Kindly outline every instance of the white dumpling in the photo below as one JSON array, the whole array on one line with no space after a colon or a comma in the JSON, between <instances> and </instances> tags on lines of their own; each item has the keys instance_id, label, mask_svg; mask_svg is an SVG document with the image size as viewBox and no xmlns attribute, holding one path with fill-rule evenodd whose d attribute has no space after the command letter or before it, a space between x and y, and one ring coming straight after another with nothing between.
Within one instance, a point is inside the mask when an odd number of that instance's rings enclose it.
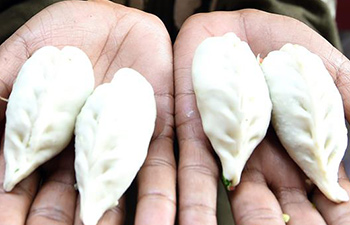
<instances>
[{"instance_id":1,"label":"white dumpling","mask_svg":"<svg viewBox=\"0 0 350 225\"><path fill-rule=\"evenodd\" d=\"M53 157L63 150L69 143L73 135L74 128L76 117L80 111L86 99L94 89L94 78L93 69L90 61L84 52L77 48L68 46L60 50L57 47L47 46L36 51L25 63L21 69L15 82L9 98L6 113L5 137L4 142L4 155L6 163L5 179L3 184L5 191L11 191L16 184L26 177L39 166Z\"/></svg>"},{"instance_id":2,"label":"white dumpling","mask_svg":"<svg viewBox=\"0 0 350 225\"><path fill-rule=\"evenodd\" d=\"M154 94L152 87L143 76L134 70L127 68L123 68L118 71L111 82L100 85L96 89L88 99L77 119L75 132L76 138L75 145L76 151L75 168L78 188L80 195L81 207L80 216L85 225L95 225L106 210L110 209L117 205L120 198L130 185L145 160L152 135L154 131L156 115L156 104Z\"/></svg>"},{"instance_id":3,"label":"white dumpling","mask_svg":"<svg viewBox=\"0 0 350 225\"><path fill-rule=\"evenodd\" d=\"M259 64L250 48L246 42L242 41L233 33L228 33L221 37L214 37L208 38L201 43L197 49L194 56L192 68L192 72L193 84L198 107L201 117L204 131L210 141L222 164L224 181L228 189L231 189L239 183L241 174L246 162L256 147L265 136L270 121L272 105L269 96L268 88Z\"/></svg>"},{"instance_id":4,"label":"white dumpling","mask_svg":"<svg viewBox=\"0 0 350 225\"><path fill-rule=\"evenodd\" d=\"M340 163L346 149L347 143L347 130L345 124L342 100L341 96L325 66L320 58L303 47L298 45L287 44L278 51L271 52L263 61L261 65L268 84L273 105L273 110L272 123L281 142L295 162L299 165L306 174L318 187L323 192L326 197L335 202L348 201L349 198L346 192L338 183L338 171Z\"/></svg>"}]
</instances>

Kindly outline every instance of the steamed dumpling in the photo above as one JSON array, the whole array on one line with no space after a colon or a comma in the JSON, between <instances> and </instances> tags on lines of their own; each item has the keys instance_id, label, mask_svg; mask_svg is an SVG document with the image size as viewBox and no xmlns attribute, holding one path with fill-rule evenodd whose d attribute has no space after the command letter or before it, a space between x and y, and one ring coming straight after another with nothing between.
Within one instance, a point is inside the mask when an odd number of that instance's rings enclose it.
<instances>
[{"instance_id":1,"label":"steamed dumpling","mask_svg":"<svg viewBox=\"0 0 350 225\"><path fill-rule=\"evenodd\" d=\"M35 52L25 63L20 71L16 80L9 98L6 113L5 137L4 142L4 155L6 163L5 179L3 184L5 191L11 191L16 184L26 177L39 166L53 157L63 150L68 144L72 138L76 118L87 97L90 95L94 88L94 77L91 62L84 52L77 48L68 46L60 50L55 47L50 46L46 46Z\"/></svg>"},{"instance_id":2,"label":"steamed dumpling","mask_svg":"<svg viewBox=\"0 0 350 225\"><path fill-rule=\"evenodd\" d=\"M123 68L118 71L111 82L100 85L96 89L88 99L77 119L75 132L76 136L75 143L76 152L75 167L78 188L80 195L81 207L80 216L85 225L96 225L98 221L105 211L112 208L117 205L120 198L129 186L142 165L146 157L150 141L155 127L156 111L156 104L152 87L143 76L134 70L127 68Z\"/></svg>"},{"instance_id":3,"label":"steamed dumpling","mask_svg":"<svg viewBox=\"0 0 350 225\"><path fill-rule=\"evenodd\" d=\"M335 202L348 201L349 198L346 192L338 183L338 171L340 163L346 149L347 143L347 130L345 124L343 108L341 96L325 66L320 58L303 47L298 45L287 44L278 51L271 52L263 61L261 65L268 84L273 105L273 110L272 123L281 142L295 162L299 165L309 178L314 182L327 198Z\"/></svg>"},{"instance_id":4,"label":"steamed dumpling","mask_svg":"<svg viewBox=\"0 0 350 225\"><path fill-rule=\"evenodd\" d=\"M239 183L241 174L246 162L256 147L265 136L270 120L272 105L264 76L254 55L247 43L242 41L233 33L228 33L221 37L214 37L208 38L201 43L197 49L194 56L192 68L192 72L193 84L198 107L201 117L204 131L210 141L222 164L224 181L228 189L231 189Z\"/></svg>"}]
</instances>

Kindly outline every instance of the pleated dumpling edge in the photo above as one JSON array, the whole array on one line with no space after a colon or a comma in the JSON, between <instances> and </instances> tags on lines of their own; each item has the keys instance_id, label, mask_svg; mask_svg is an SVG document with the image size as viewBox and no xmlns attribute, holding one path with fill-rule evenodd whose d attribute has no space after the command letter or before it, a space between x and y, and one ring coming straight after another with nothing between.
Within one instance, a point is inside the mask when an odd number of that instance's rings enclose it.
<instances>
[{"instance_id":1,"label":"pleated dumpling edge","mask_svg":"<svg viewBox=\"0 0 350 225\"><path fill-rule=\"evenodd\" d=\"M318 187L326 197L335 202L349 201L348 193L338 184L338 171L341 160L345 152L347 145L347 129L345 123L343 104L341 96L330 75L319 57L300 45L286 44L280 50L269 53L267 57L262 61L261 65L268 84L271 98L273 103L272 118L272 123L281 142L289 154L305 173Z\"/></svg>"},{"instance_id":2,"label":"pleated dumpling edge","mask_svg":"<svg viewBox=\"0 0 350 225\"><path fill-rule=\"evenodd\" d=\"M268 88L265 79L258 62L255 56L247 43L239 39L234 33L230 32L222 36L207 38L198 46L193 59L192 68L192 80L198 108L201 118L204 131L211 143L221 162L223 170L223 177L225 184L228 189L233 189L240 181L242 171L248 159L256 147L261 141L265 137L270 121L272 105L269 95Z\"/></svg>"},{"instance_id":3,"label":"pleated dumpling edge","mask_svg":"<svg viewBox=\"0 0 350 225\"><path fill-rule=\"evenodd\" d=\"M67 46L61 49L51 46L45 46L36 51L23 65L14 83L8 102L6 113L6 119L4 145L4 154L6 165L5 176L3 185L5 191L11 191L16 184L33 172L36 168L62 151L68 144L72 138L76 118L87 97L92 93L95 83L93 68L88 56L81 50L72 46Z\"/></svg>"},{"instance_id":4,"label":"pleated dumpling edge","mask_svg":"<svg viewBox=\"0 0 350 225\"><path fill-rule=\"evenodd\" d=\"M116 206L120 198L130 185L145 160L152 135L155 127L156 113L156 104L153 89L152 87L143 76L133 69L123 68L116 73L111 83L106 83L97 87L94 92L88 99L77 119L75 132L76 136L75 143L76 151L75 168L78 188L80 195L80 216L85 225L96 225L104 212Z\"/></svg>"}]
</instances>

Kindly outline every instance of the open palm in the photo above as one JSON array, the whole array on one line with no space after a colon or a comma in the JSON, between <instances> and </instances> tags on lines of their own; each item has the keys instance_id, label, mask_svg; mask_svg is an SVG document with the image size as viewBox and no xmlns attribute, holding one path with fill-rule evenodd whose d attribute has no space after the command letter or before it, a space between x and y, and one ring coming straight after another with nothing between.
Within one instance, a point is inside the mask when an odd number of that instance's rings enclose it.
<instances>
[{"instance_id":1,"label":"open palm","mask_svg":"<svg viewBox=\"0 0 350 225\"><path fill-rule=\"evenodd\" d=\"M138 192L135 224L173 224L175 219L175 184L176 174L173 152L173 98L172 55L171 43L165 28L157 18L146 13L115 4L108 1L70 1L58 3L45 9L30 20L5 42L0 47L0 67L2 71L0 78L0 95L7 98L11 91L12 85L21 67L34 51L46 45L51 45L61 48L68 45L80 48L88 55L94 67L96 86L102 83L110 81L117 70L123 67L130 67L144 75L154 88L157 106L157 114L156 127L151 143L148 156L138 175ZM0 223L13 225L32 224L81 224L78 212L79 204L77 192L74 188L75 181L74 174L74 145L72 144L59 155L41 167L35 172L16 186L12 192L6 194L0 186ZM126 213L124 200L117 207L107 212L98 224L122 224ZM5 162L1 150L0 155L0 181L3 182L4 166ZM0 102L0 119L4 120L6 102Z\"/></svg>"},{"instance_id":2,"label":"open palm","mask_svg":"<svg viewBox=\"0 0 350 225\"><path fill-rule=\"evenodd\" d=\"M181 29L174 46L175 78L175 118L180 150L180 159L178 169L179 195L179 224L217 224L216 211L217 187L220 176L217 159L203 130L193 91L191 75L191 66L194 53L198 45L205 39L212 36L221 36L228 32L233 32L249 44L256 55L260 54L264 58L270 51L279 49L286 43L293 43L302 45L320 56L334 79L336 84L342 95L347 119L350 120L349 89L349 79L350 61L334 48L323 38L304 24L288 17L270 14L255 10L243 10L234 12L218 12L196 15L187 20ZM316 189L308 181L303 173L285 152L270 128L266 137L252 155L243 172L241 182L229 195L233 217L238 225L263 224L273 225L284 224L282 213L290 214L291 219L288 224L334 224L338 225L350 223L350 203L335 204L329 201ZM343 168L340 168L340 184L350 193L350 182L346 176Z\"/></svg>"}]
</instances>

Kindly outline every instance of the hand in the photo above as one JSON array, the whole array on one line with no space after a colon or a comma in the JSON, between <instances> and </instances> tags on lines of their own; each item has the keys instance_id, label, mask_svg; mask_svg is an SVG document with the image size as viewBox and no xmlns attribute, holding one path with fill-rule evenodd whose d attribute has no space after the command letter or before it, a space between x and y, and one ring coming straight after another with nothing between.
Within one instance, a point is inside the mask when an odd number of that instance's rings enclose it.
<instances>
[{"instance_id":1,"label":"hand","mask_svg":"<svg viewBox=\"0 0 350 225\"><path fill-rule=\"evenodd\" d=\"M123 67L130 67L138 71L145 76L152 85L155 91L157 106L157 114L156 127L151 143L148 156L137 177L138 187L138 192L135 224L173 224L175 219L176 201L176 169L173 151L173 82L172 53L171 42L164 26L157 18L146 13L109 2L104 0L98 1L66 1L50 6L35 16L0 46L0 67L2 71L0 78L0 95L7 98L10 93L12 85L21 67L34 51L46 45L51 45L61 48L67 45L79 47L88 55L94 67L96 86L105 82L109 82L116 71ZM15 187L13 191L9 193L4 192L1 184L0 189L0 224L20 225L25 224L81 224L79 217L78 193L74 188L75 181L73 164L74 160L74 147L73 143L67 149L55 158L47 163ZM116 208L107 212L98 224L122 224L126 213L124 202L128 200L123 199ZM0 154L0 183L2 184L5 164L1 149ZM0 119L3 121L6 103L0 102Z\"/></svg>"},{"instance_id":2,"label":"hand","mask_svg":"<svg viewBox=\"0 0 350 225\"><path fill-rule=\"evenodd\" d=\"M204 134L199 113L196 105L191 76L191 65L195 49L205 38L213 36L221 36L228 32L234 32L239 37L250 45L254 53L265 57L270 51L279 49L288 42L302 45L321 57L332 76L343 98L347 119L350 120L350 104L348 100L350 96L349 81L350 61L334 48L322 37L302 23L288 17L270 14L255 10L243 10L234 12L218 12L196 15L187 20L180 30L174 46L175 92L175 119L180 151L180 159L178 167L179 197L179 221L181 225L192 224L217 224L216 208L218 181L221 176L219 172L217 160L208 140ZM282 218L283 212L291 217L289 224L337 224L350 224L350 202L339 204L335 204L326 199L320 192L307 182L304 174L285 152L283 148L279 143L274 133L270 130L265 138L252 155L243 172L241 182L229 195L232 212L237 225L248 224L270 225L285 224ZM339 179L341 186L345 188L350 196L350 183L342 167L339 172Z\"/></svg>"}]
</instances>

